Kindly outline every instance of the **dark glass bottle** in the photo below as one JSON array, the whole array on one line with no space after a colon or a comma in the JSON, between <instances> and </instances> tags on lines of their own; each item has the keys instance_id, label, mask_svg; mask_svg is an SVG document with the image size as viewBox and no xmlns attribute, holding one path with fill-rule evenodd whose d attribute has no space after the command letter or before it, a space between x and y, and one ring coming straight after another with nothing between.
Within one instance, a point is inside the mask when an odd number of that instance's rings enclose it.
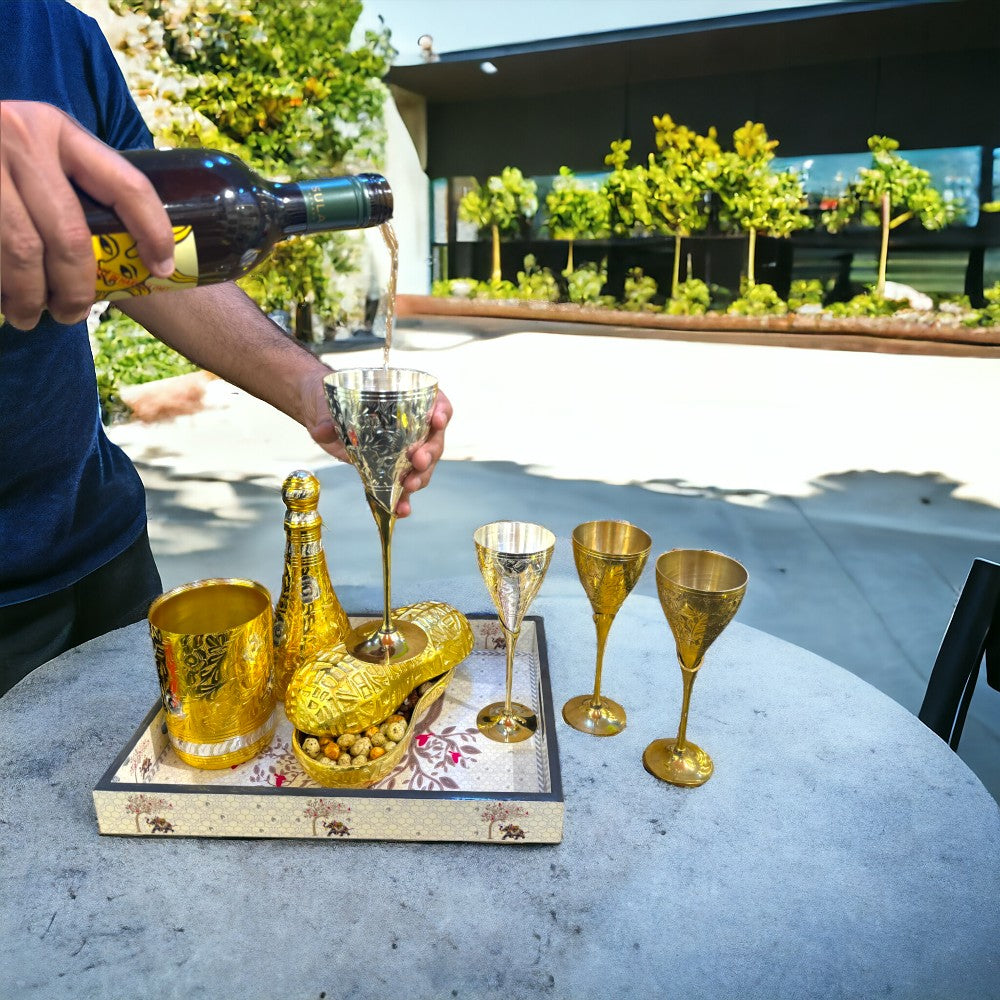
<instances>
[{"instance_id":1,"label":"dark glass bottle","mask_svg":"<svg viewBox=\"0 0 1000 1000\"><path fill-rule=\"evenodd\" d=\"M237 158L217 151L198 149L128 151L122 155L147 176L159 194L174 227L176 271L173 278L161 279L149 276L121 219L111 210L78 191L93 238L98 267L98 298L144 295L153 290L214 283L238 278L248 273L270 254L275 245L288 237L315 232L364 228L383 224L392 217L393 197L385 177L373 173L281 183L264 180Z\"/></svg>"}]
</instances>

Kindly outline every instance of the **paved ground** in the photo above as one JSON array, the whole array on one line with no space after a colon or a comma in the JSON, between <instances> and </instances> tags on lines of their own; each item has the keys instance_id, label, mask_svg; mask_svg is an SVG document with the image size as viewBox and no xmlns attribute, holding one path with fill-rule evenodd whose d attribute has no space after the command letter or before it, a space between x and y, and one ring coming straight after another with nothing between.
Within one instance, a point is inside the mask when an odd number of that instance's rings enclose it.
<instances>
[{"instance_id":1,"label":"paved ground","mask_svg":"<svg viewBox=\"0 0 1000 1000\"><path fill-rule=\"evenodd\" d=\"M853 671L916 713L944 629L974 556L1000 560L1000 470L992 437L999 384L996 361L972 358L901 356L544 333L497 322L466 329L415 320L399 333L394 362L433 371L456 406L445 461L410 519L397 524L393 577L400 601L420 596L420 579L466 573L475 565L470 534L477 525L496 518L529 518L549 525L561 540L547 586L575 587L568 538L574 524L594 518L620 516L643 526L654 537L654 554L672 547L712 547L740 558L752 578L739 620L811 649ZM353 470L331 463L294 423L220 381L210 384L203 411L166 422L117 426L112 434L136 460L147 485L153 545L167 586L210 575L252 575L278 593L283 550L281 479L296 467L312 468L322 481L327 547L336 586L376 583L379 569L376 532ZM1000 695L980 682L963 738L961 755L1000 798ZM376 352L353 352L332 358L334 365L381 363ZM638 590L655 594L654 574L647 568Z\"/></svg>"}]
</instances>

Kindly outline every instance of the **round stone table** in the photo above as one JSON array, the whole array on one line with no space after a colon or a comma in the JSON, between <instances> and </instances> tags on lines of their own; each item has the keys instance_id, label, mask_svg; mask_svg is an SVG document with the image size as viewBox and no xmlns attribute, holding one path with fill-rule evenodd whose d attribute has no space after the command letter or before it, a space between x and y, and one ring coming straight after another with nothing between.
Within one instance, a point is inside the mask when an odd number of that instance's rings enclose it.
<instances>
[{"instance_id":1,"label":"round stone table","mask_svg":"<svg viewBox=\"0 0 1000 1000\"><path fill-rule=\"evenodd\" d=\"M158 696L147 631L142 623L97 639L44 665L0 699L0 835L2 842L0 993L6 1000L49 997L276 1000L359 997L428 998L766 998L983 998L1000 996L1000 809L968 767L911 714L851 674L812 654L735 621L711 649L694 689L688 735L712 754L717 770L705 787L687 790L664 785L643 770L640 757L648 741L676 733L682 687L665 622L656 600L632 594L610 631L603 688L629 710L628 729L612 739L591 738L556 723L565 800L564 840L558 845L109 837L98 834L91 792ZM594 637L590 611L575 580L549 580L529 613L543 615L555 708L593 684ZM420 598L446 600L466 612L491 610L480 581L469 578L396 595L399 604ZM376 592L345 589L340 597L351 612L377 606Z\"/></svg>"}]
</instances>

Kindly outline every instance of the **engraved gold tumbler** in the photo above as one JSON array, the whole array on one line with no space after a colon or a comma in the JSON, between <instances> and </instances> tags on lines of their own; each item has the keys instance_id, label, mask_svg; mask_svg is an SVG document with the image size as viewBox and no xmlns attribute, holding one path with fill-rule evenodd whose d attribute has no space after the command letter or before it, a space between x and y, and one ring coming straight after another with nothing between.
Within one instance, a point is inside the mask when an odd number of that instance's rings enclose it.
<instances>
[{"instance_id":1,"label":"engraved gold tumbler","mask_svg":"<svg viewBox=\"0 0 1000 1000\"><path fill-rule=\"evenodd\" d=\"M241 579L206 579L175 588L156 599L149 609L149 625L170 742L179 758L192 766L207 769L225 768L250 759L271 742L276 726L271 598L267 590L259 583Z\"/></svg>"}]
</instances>

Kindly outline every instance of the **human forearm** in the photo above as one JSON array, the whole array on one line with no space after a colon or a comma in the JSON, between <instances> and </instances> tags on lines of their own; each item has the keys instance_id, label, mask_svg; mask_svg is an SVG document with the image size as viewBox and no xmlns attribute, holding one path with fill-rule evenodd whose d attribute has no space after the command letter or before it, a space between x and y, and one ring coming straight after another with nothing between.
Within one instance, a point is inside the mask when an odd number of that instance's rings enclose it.
<instances>
[{"instance_id":1,"label":"human forearm","mask_svg":"<svg viewBox=\"0 0 1000 1000\"><path fill-rule=\"evenodd\" d=\"M350 460L335 431L326 400L322 378L331 370L316 357L288 337L236 286L228 283L180 291L165 292L120 302L121 309L160 339L202 367L267 402L302 424L326 451L345 462ZM453 412L447 396L439 390L431 417L429 438L410 455L412 469L403 479L404 492L395 512L402 518L410 514L410 494L428 485L444 447L445 430Z\"/></svg>"},{"instance_id":2,"label":"human forearm","mask_svg":"<svg viewBox=\"0 0 1000 1000\"><path fill-rule=\"evenodd\" d=\"M328 414L315 412L315 396L329 368L313 355L287 336L233 283L222 284L131 299L115 304L155 336L203 368L274 406L300 423L313 433L319 421L328 421Z\"/></svg>"}]
</instances>

